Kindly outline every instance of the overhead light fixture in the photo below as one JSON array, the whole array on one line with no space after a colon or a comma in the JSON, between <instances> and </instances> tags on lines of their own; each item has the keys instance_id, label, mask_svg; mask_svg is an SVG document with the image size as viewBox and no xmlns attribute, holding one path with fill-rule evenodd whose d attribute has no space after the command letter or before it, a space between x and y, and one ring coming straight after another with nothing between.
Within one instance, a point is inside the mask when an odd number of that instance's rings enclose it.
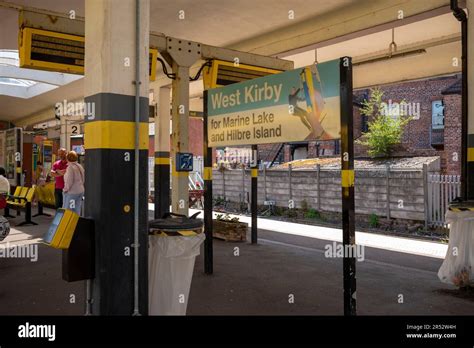
<instances>
[{"instance_id":1,"label":"overhead light fixture","mask_svg":"<svg viewBox=\"0 0 474 348\"><path fill-rule=\"evenodd\" d=\"M403 51L392 53L391 57L390 55L384 55L353 62L353 66L358 66L366 64L373 63L401 58L413 57L422 55L427 53L426 49L415 49L417 50Z\"/></svg>"},{"instance_id":2,"label":"overhead light fixture","mask_svg":"<svg viewBox=\"0 0 474 348\"><path fill-rule=\"evenodd\" d=\"M390 44L389 43L388 53L386 54L373 57L359 61L356 60L353 64L355 66L389 60L399 58L413 57L427 53L425 49L406 50L402 51L398 51L398 47L395 41L395 30L396 29L392 28L392 40Z\"/></svg>"}]
</instances>

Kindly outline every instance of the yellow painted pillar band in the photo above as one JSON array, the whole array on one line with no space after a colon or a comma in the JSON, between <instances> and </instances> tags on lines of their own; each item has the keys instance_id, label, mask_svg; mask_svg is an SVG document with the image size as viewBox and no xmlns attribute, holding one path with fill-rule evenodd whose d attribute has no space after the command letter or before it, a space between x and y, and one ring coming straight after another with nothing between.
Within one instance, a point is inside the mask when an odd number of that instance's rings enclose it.
<instances>
[{"instance_id":1,"label":"yellow painted pillar band","mask_svg":"<svg viewBox=\"0 0 474 348\"><path fill-rule=\"evenodd\" d=\"M258 169L256 168L252 168L251 171L251 177L258 177Z\"/></svg>"},{"instance_id":2,"label":"yellow painted pillar band","mask_svg":"<svg viewBox=\"0 0 474 348\"><path fill-rule=\"evenodd\" d=\"M468 147L467 160L469 162L474 162L474 147L470 147L469 149Z\"/></svg>"},{"instance_id":3,"label":"yellow painted pillar band","mask_svg":"<svg viewBox=\"0 0 474 348\"><path fill-rule=\"evenodd\" d=\"M344 187L353 187L354 185L354 180L355 176L354 174L354 170L342 170L341 173L341 186Z\"/></svg>"},{"instance_id":4,"label":"yellow painted pillar band","mask_svg":"<svg viewBox=\"0 0 474 348\"><path fill-rule=\"evenodd\" d=\"M168 157L158 157L156 158L155 159L155 164L158 165L170 165L170 158Z\"/></svg>"},{"instance_id":5,"label":"yellow painted pillar band","mask_svg":"<svg viewBox=\"0 0 474 348\"><path fill-rule=\"evenodd\" d=\"M102 121L93 121L85 123L85 149L116 149L131 150L135 148L135 123L127 121L115 121L106 120ZM149 138L148 131L149 124L141 121L139 128L139 146L140 150L144 150L148 149L148 142Z\"/></svg>"},{"instance_id":6,"label":"yellow painted pillar band","mask_svg":"<svg viewBox=\"0 0 474 348\"><path fill-rule=\"evenodd\" d=\"M212 180L212 167L204 167L203 178L205 180Z\"/></svg>"}]
</instances>

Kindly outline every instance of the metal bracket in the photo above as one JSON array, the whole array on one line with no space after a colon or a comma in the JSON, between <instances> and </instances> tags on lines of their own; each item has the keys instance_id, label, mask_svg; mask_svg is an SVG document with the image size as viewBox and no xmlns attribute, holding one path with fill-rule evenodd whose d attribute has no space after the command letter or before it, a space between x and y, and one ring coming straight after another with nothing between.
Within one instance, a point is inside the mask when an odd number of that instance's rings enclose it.
<instances>
[{"instance_id":1,"label":"metal bracket","mask_svg":"<svg viewBox=\"0 0 474 348\"><path fill-rule=\"evenodd\" d=\"M197 61L201 58L201 44L196 42L168 37L166 37L166 53L164 52L161 53L163 56L167 54L170 56L175 63L182 67L190 67Z\"/></svg>"}]
</instances>

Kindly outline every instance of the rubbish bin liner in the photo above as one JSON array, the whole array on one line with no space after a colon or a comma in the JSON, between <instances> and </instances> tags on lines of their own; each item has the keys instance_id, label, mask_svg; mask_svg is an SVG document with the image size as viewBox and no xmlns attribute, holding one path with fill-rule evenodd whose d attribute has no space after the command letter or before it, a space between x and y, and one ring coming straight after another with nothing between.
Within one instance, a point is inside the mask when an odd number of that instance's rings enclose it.
<instances>
[{"instance_id":1,"label":"rubbish bin liner","mask_svg":"<svg viewBox=\"0 0 474 348\"><path fill-rule=\"evenodd\" d=\"M454 211L448 210L446 214L446 222L450 225L449 244L445 259L439 270L438 275L439 279L443 282L461 287L469 285L474 286L474 211Z\"/></svg>"},{"instance_id":2,"label":"rubbish bin liner","mask_svg":"<svg viewBox=\"0 0 474 348\"><path fill-rule=\"evenodd\" d=\"M151 233L155 230L159 230L167 232L176 232L181 230L194 229L201 229L204 223L200 220L195 219L201 213L199 212L189 217L184 215L172 213L167 213L163 215L163 218L149 221L149 228Z\"/></svg>"},{"instance_id":3,"label":"rubbish bin liner","mask_svg":"<svg viewBox=\"0 0 474 348\"><path fill-rule=\"evenodd\" d=\"M163 219L154 220L149 222L150 235L149 240L149 315L185 315L196 256L200 255L200 247L206 237L202 231L202 221L195 219L197 213L190 218L175 214L166 214Z\"/></svg>"}]
</instances>

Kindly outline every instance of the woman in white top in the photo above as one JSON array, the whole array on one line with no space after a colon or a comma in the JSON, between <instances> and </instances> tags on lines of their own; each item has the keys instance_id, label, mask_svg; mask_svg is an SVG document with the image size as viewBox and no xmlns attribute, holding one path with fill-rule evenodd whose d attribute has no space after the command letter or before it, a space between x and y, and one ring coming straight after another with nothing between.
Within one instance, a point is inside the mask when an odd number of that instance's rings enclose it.
<instances>
[{"instance_id":1,"label":"woman in white top","mask_svg":"<svg viewBox=\"0 0 474 348\"><path fill-rule=\"evenodd\" d=\"M5 169L2 167L0 167L0 194L9 194L10 192L10 184L7 178L5 177L6 173Z\"/></svg>"},{"instance_id":2,"label":"woman in white top","mask_svg":"<svg viewBox=\"0 0 474 348\"><path fill-rule=\"evenodd\" d=\"M81 212L82 200L84 193L84 179L85 181L84 169L77 161L78 157L77 153L71 150L66 156L68 164L64 177L65 185L63 191L63 208L71 210L76 212L79 216Z\"/></svg>"}]
</instances>

